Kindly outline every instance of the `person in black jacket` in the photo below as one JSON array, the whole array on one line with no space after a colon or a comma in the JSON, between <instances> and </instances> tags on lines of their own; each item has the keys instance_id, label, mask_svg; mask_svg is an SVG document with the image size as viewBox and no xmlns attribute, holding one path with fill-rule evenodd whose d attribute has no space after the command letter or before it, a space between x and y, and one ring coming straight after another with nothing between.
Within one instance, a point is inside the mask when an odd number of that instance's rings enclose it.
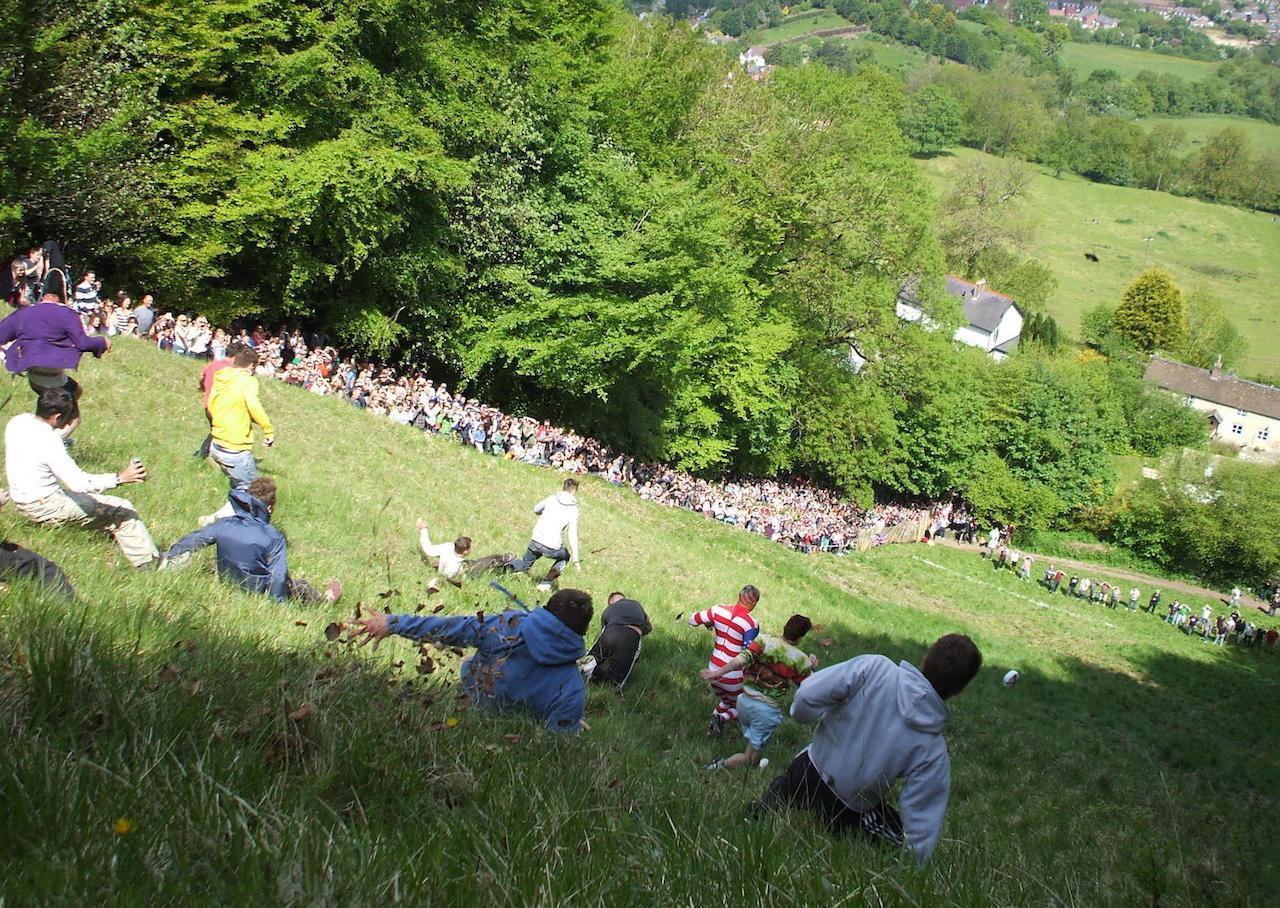
<instances>
[{"instance_id":1,"label":"person in black jacket","mask_svg":"<svg viewBox=\"0 0 1280 908\"><path fill-rule=\"evenodd\" d=\"M621 592L612 592L608 598L608 604L602 615L602 629L599 637L587 655L596 658L597 664L589 679L596 683L611 683L622 689L638 661L642 646L642 638L653 630L651 624L642 606L636 600L628 598Z\"/></svg>"}]
</instances>

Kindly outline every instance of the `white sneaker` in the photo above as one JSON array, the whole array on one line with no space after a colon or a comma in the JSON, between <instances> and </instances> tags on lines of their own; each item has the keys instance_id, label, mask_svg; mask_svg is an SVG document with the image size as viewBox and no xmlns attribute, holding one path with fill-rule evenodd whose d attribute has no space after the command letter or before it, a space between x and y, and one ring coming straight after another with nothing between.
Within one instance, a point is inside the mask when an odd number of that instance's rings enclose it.
<instances>
[{"instance_id":1,"label":"white sneaker","mask_svg":"<svg viewBox=\"0 0 1280 908\"><path fill-rule=\"evenodd\" d=\"M547 592L551 590L551 583L544 581L539 583L538 582L536 589L541 592Z\"/></svg>"}]
</instances>

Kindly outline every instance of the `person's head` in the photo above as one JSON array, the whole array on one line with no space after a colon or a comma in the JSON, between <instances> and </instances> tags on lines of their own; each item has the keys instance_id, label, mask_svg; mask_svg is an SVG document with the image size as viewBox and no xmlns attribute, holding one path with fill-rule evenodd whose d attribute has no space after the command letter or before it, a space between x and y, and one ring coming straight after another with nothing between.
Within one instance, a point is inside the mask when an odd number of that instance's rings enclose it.
<instances>
[{"instance_id":1,"label":"person's head","mask_svg":"<svg viewBox=\"0 0 1280 908\"><path fill-rule=\"evenodd\" d=\"M250 483L247 490L250 495L263 503L269 512L273 511L276 503L277 493L277 485L273 477L260 476Z\"/></svg>"},{"instance_id":2,"label":"person's head","mask_svg":"<svg viewBox=\"0 0 1280 908\"><path fill-rule=\"evenodd\" d=\"M607 599L607 603L611 605L620 600L626 598L625 594L619 591L615 591L610 593Z\"/></svg>"},{"instance_id":3,"label":"person's head","mask_svg":"<svg viewBox=\"0 0 1280 908\"><path fill-rule=\"evenodd\" d=\"M545 607L547 611L559 618L563 623L578 635L585 636L589 628L593 614L592 599L589 593L575 589L562 589L552 595Z\"/></svg>"},{"instance_id":4,"label":"person's head","mask_svg":"<svg viewBox=\"0 0 1280 908\"><path fill-rule=\"evenodd\" d=\"M812 621L807 617L800 614L795 614L788 619L783 630L783 638L788 642L794 644L799 642L809 631L812 627Z\"/></svg>"},{"instance_id":5,"label":"person's head","mask_svg":"<svg viewBox=\"0 0 1280 908\"><path fill-rule=\"evenodd\" d=\"M253 348L244 347L239 350L233 358L233 363L234 367L239 368L251 369L257 365L259 361L259 355Z\"/></svg>"},{"instance_id":6,"label":"person's head","mask_svg":"<svg viewBox=\"0 0 1280 908\"><path fill-rule=\"evenodd\" d=\"M55 428L61 428L68 424L75 416L76 406L74 395L68 390L64 388L48 388L41 391L37 398L37 402L35 414L37 418L48 423Z\"/></svg>"},{"instance_id":7,"label":"person's head","mask_svg":"<svg viewBox=\"0 0 1280 908\"><path fill-rule=\"evenodd\" d=\"M141 298L140 306L152 307L154 303L154 296L150 293L144 293Z\"/></svg>"},{"instance_id":8,"label":"person's head","mask_svg":"<svg viewBox=\"0 0 1280 908\"><path fill-rule=\"evenodd\" d=\"M90 270L85 272L82 278L82 282L89 284L92 284L96 279L96 275L94 271Z\"/></svg>"},{"instance_id":9,"label":"person's head","mask_svg":"<svg viewBox=\"0 0 1280 908\"><path fill-rule=\"evenodd\" d=\"M457 555L463 556L469 553L472 546L472 542L470 538L466 536L459 536L453 543L454 550Z\"/></svg>"},{"instance_id":10,"label":"person's head","mask_svg":"<svg viewBox=\"0 0 1280 908\"><path fill-rule=\"evenodd\" d=\"M923 661L922 672L943 700L959 694L978 672L982 663L982 655L968 635L948 634L938 639L929 649Z\"/></svg>"},{"instance_id":11,"label":"person's head","mask_svg":"<svg viewBox=\"0 0 1280 908\"><path fill-rule=\"evenodd\" d=\"M760 599L760 591L753 585L748 584L741 589L738 601L738 604L749 610L753 609Z\"/></svg>"},{"instance_id":12,"label":"person's head","mask_svg":"<svg viewBox=\"0 0 1280 908\"><path fill-rule=\"evenodd\" d=\"M562 487L564 491L575 495L579 487L579 482L573 478L566 478Z\"/></svg>"}]
</instances>

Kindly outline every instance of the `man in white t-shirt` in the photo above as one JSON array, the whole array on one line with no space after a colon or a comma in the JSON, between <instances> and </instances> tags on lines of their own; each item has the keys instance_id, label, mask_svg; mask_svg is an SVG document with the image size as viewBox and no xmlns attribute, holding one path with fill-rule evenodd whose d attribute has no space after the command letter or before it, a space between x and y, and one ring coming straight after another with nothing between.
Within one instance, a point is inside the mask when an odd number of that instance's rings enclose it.
<instances>
[{"instance_id":1,"label":"man in white t-shirt","mask_svg":"<svg viewBox=\"0 0 1280 908\"><path fill-rule=\"evenodd\" d=\"M429 558L436 558L439 576L432 578L428 586L430 593L439 592L441 578L457 587L461 587L465 574L465 558L471 552L472 540L466 536L460 536L452 542L435 544L431 540L428 527L424 520L420 519L416 523L416 527L419 532L419 542L422 552Z\"/></svg>"},{"instance_id":2,"label":"man in white t-shirt","mask_svg":"<svg viewBox=\"0 0 1280 908\"><path fill-rule=\"evenodd\" d=\"M63 388L49 388L39 393L35 414L18 414L10 420L5 429L5 466L10 495L17 510L34 523L45 525L76 524L110 532L130 565L141 568L149 565L158 558L158 552L145 525L129 501L120 498L98 494L119 485L146 481L146 472L141 462L135 461L118 473L90 474L83 471L69 455L59 431L73 417L75 402L72 393Z\"/></svg>"}]
</instances>

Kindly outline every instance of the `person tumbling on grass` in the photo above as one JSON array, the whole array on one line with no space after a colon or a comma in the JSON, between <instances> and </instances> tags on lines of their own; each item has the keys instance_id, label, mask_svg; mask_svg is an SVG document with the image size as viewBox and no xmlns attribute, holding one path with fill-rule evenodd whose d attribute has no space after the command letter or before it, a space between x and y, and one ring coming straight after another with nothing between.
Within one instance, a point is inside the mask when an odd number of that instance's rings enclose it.
<instances>
[{"instance_id":1,"label":"person tumbling on grass","mask_svg":"<svg viewBox=\"0 0 1280 908\"><path fill-rule=\"evenodd\" d=\"M832 832L853 832L910 848L919 864L928 860L938 843L950 793L950 762L943 731L950 715L944 701L960 693L980 670L982 655L969 636L950 634L937 639L925 655L921 670L905 661L896 665L883 655L864 655L814 673L798 690L791 708L792 717L804 723L819 720L812 742L747 810L750 818L789 804L819 812ZM886 802L885 797L898 779L905 780L899 797L900 811Z\"/></svg>"},{"instance_id":2,"label":"person tumbling on grass","mask_svg":"<svg viewBox=\"0 0 1280 908\"><path fill-rule=\"evenodd\" d=\"M714 681L729 671L741 669L745 672L742 693L738 700L738 720L747 744L745 751L715 761L707 766L708 770L758 765L761 756L770 739L783 720L783 711L790 688L797 686L812 673L818 662L817 657L805 653L796 646L812 627L812 622L805 616L796 614L787 621L781 638L762 633L736 657L722 667L702 671L698 676L705 681Z\"/></svg>"},{"instance_id":3,"label":"person tumbling on grass","mask_svg":"<svg viewBox=\"0 0 1280 908\"><path fill-rule=\"evenodd\" d=\"M467 576L475 577L487 571L495 570L509 563L514 557L514 552L489 555L476 559L468 559L472 549L472 540L467 536L460 536L451 542L433 544L426 520L420 519L415 522L419 535L419 545L425 557L437 559L437 575L428 582L428 595L434 595L442 589L442 579L457 588L461 588Z\"/></svg>"},{"instance_id":4,"label":"person tumbling on grass","mask_svg":"<svg viewBox=\"0 0 1280 908\"><path fill-rule=\"evenodd\" d=\"M714 632L714 648L709 660L708 669L718 669L727 665L755 640L759 632L758 622L750 614L760 600L760 592L754 585L747 585L742 588L737 602L732 605L720 605L691 615L688 621L691 626L706 626ZM737 719L737 701L742 689L743 671L738 668L727 671L711 683L712 690L720 697L712 715L708 733L721 733L724 723Z\"/></svg>"},{"instance_id":5,"label":"person tumbling on grass","mask_svg":"<svg viewBox=\"0 0 1280 908\"><path fill-rule=\"evenodd\" d=\"M391 615L374 612L369 617L346 623L354 632L351 636L375 640L375 649L382 639L393 634L413 640L436 642L447 646L476 648L476 653L462 664L460 675L464 692L475 704L499 711L522 709L545 721L551 731L575 734L586 727L582 717L587 701L586 683L576 662L584 655L584 637L591 623L593 608L590 593L564 588L552 595L545 606L529 611L517 608L495 615L441 616Z\"/></svg>"}]
</instances>

